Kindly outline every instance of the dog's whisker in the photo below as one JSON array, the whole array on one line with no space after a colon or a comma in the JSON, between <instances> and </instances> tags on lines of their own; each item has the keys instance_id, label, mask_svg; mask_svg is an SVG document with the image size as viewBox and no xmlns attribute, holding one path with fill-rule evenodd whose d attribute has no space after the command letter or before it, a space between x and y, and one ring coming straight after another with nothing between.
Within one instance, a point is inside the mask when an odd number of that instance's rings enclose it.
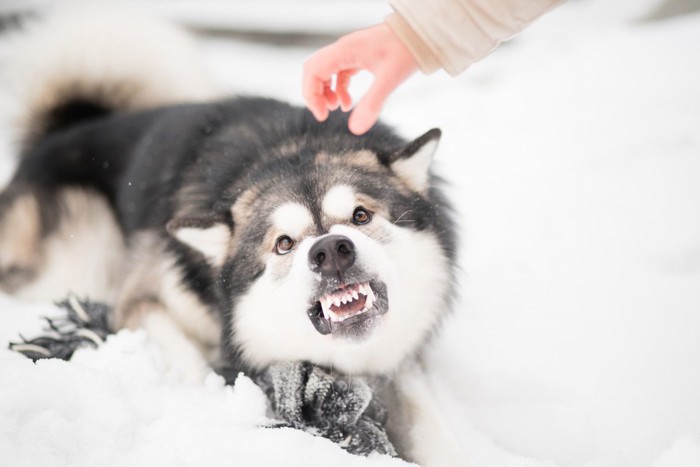
<instances>
[{"instance_id":1,"label":"dog's whisker","mask_svg":"<svg viewBox=\"0 0 700 467\"><path fill-rule=\"evenodd\" d=\"M409 209L400 215L394 222L394 224L396 224L400 222L403 217L404 216L409 213L413 211L414 210Z\"/></svg>"}]
</instances>

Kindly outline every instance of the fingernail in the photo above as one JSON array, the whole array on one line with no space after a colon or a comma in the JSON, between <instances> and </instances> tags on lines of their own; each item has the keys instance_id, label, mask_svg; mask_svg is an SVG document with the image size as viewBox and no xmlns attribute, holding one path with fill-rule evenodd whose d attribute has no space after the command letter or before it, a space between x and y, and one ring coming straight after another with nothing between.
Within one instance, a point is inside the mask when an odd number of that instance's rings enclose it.
<instances>
[{"instance_id":1,"label":"fingernail","mask_svg":"<svg viewBox=\"0 0 700 467\"><path fill-rule=\"evenodd\" d=\"M349 122L349 128L352 133L358 136L360 136L366 133L369 129L362 125L353 123L354 122Z\"/></svg>"}]
</instances>

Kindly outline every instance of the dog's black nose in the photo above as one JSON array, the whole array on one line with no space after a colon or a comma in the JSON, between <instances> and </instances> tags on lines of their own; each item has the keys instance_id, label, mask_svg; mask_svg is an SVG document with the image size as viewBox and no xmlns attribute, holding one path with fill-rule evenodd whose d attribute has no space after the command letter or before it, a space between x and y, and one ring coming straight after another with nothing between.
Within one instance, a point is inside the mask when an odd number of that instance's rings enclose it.
<instances>
[{"instance_id":1,"label":"dog's black nose","mask_svg":"<svg viewBox=\"0 0 700 467\"><path fill-rule=\"evenodd\" d=\"M340 235L329 235L317 241L311 248L309 252L309 261L311 269L316 272L326 275L334 275L341 274L348 270L354 264L355 258L355 250L353 242L347 237Z\"/></svg>"}]
</instances>

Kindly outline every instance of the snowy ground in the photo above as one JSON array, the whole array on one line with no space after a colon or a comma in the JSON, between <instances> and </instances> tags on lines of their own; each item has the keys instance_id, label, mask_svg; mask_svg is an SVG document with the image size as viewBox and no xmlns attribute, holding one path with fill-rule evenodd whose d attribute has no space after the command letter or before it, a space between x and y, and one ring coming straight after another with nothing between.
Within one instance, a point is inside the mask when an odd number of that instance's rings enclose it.
<instances>
[{"instance_id":1,"label":"snowy ground","mask_svg":"<svg viewBox=\"0 0 700 467\"><path fill-rule=\"evenodd\" d=\"M700 461L700 148L700 14L656 23L637 22L655 3L578 0L550 14L517 39L456 80L442 75L415 78L392 97L383 116L409 138L437 125L445 132L436 167L453 183L452 195L463 225L461 302L431 355L440 404L474 467L698 467ZM0 457L17 466L172 465L400 466L406 463L382 457L360 458L348 455L329 442L294 431L256 429L264 420L263 396L247 379L228 389L213 374L204 386L186 386L170 374L144 334L123 332L98 351L80 351L73 362L46 361L37 364L0 349ZM271 95L300 103L300 64L312 49L277 48L218 40L204 42L204 58L222 84L233 91ZM32 305L0 295L0 343L38 330L37 316L51 312L50 304ZM0 158L0 180L8 178L11 157ZM301 16L287 4L286 17ZM367 15L366 25L380 19Z\"/></svg>"}]
</instances>

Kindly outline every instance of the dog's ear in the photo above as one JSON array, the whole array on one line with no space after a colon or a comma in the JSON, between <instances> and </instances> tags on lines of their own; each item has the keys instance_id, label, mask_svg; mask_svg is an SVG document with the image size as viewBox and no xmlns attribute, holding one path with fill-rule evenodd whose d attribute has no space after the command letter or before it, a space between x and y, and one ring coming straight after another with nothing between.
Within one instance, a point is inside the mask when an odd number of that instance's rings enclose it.
<instances>
[{"instance_id":1,"label":"dog's ear","mask_svg":"<svg viewBox=\"0 0 700 467\"><path fill-rule=\"evenodd\" d=\"M167 231L180 242L201 253L207 260L211 264L218 267L222 265L225 261L231 236L231 228L227 223L212 216L190 216L186 217L178 217L169 221L166 225Z\"/></svg>"},{"instance_id":2,"label":"dog's ear","mask_svg":"<svg viewBox=\"0 0 700 467\"><path fill-rule=\"evenodd\" d=\"M429 183L429 169L432 158L437 148L441 135L440 129L435 128L430 130L409 144L401 150L391 155L388 162L392 170L410 186L417 191L424 192L428 189Z\"/></svg>"}]
</instances>

